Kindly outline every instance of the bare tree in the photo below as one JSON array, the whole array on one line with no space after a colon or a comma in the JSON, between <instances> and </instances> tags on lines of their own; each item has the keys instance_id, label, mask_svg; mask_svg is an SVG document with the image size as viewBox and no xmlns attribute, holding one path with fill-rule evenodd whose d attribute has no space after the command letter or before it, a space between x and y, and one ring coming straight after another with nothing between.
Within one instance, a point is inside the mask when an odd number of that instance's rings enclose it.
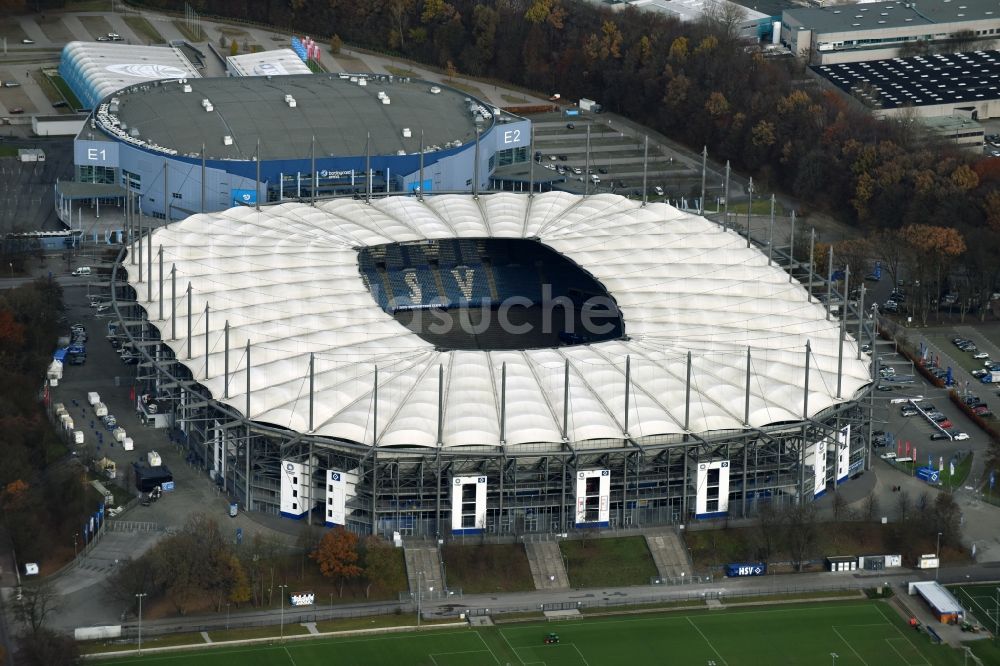
<instances>
[{"instance_id":1,"label":"bare tree","mask_svg":"<svg viewBox=\"0 0 1000 666\"><path fill-rule=\"evenodd\" d=\"M14 616L17 621L23 624L30 635L35 636L41 631L47 617L58 609L58 596L49 580L45 580L36 585L25 587L22 591L21 598L14 603Z\"/></svg>"},{"instance_id":2,"label":"bare tree","mask_svg":"<svg viewBox=\"0 0 1000 666\"><path fill-rule=\"evenodd\" d=\"M714 27L731 39L738 38L740 33L740 27L746 19L747 15L746 9L734 2L729 2L725 0L710 0L704 4L702 20L710 26Z\"/></svg>"},{"instance_id":3,"label":"bare tree","mask_svg":"<svg viewBox=\"0 0 1000 666\"><path fill-rule=\"evenodd\" d=\"M874 522L879 513L880 509L878 499L874 492L872 492L866 497L862 507L862 514L866 522Z\"/></svg>"},{"instance_id":4,"label":"bare tree","mask_svg":"<svg viewBox=\"0 0 1000 666\"><path fill-rule=\"evenodd\" d=\"M789 507L786 511L786 521L785 540L788 551L794 565L798 571L802 571L803 565L810 552L817 542L819 531L815 505L810 503Z\"/></svg>"},{"instance_id":5,"label":"bare tree","mask_svg":"<svg viewBox=\"0 0 1000 666\"><path fill-rule=\"evenodd\" d=\"M834 521L840 521L845 517L845 513L848 507L848 503L839 490L835 490L832 499L832 509Z\"/></svg>"}]
</instances>

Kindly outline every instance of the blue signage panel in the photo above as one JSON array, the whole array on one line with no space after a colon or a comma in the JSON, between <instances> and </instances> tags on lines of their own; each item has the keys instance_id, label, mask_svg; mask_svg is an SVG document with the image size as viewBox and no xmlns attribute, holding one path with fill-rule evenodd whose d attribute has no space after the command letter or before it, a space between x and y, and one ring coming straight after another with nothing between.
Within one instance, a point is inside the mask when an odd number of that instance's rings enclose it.
<instances>
[{"instance_id":1,"label":"blue signage panel","mask_svg":"<svg viewBox=\"0 0 1000 666\"><path fill-rule=\"evenodd\" d=\"M256 189L231 189L232 206L241 206L239 205L250 206L255 205L257 201Z\"/></svg>"},{"instance_id":2,"label":"blue signage panel","mask_svg":"<svg viewBox=\"0 0 1000 666\"><path fill-rule=\"evenodd\" d=\"M412 182L408 183L408 191L413 192L419 187L423 193L426 193L432 191L433 185L433 179L425 179L421 187L418 182Z\"/></svg>"},{"instance_id":3,"label":"blue signage panel","mask_svg":"<svg viewBox=\"0 0 1000 666\"><path fill-rule=\"evenodd\" d=\"M743 563L732 563L725 565L725 575L728 577L740 577L765 575L767 571L767 564L762 562L752 563Z\"/></svg>"},{"instance_id":4,"label":"blue signage panel","mask_svg":"<svg viewBox=\"0 0 1000 666\"><path fill-rule=\"evenodd\" d=\"M505 150L518 147L527 147L530 145L531 125L530 121L526 120L496 125L492 131L496 137L496 146L497 150Z\"/></svg>"},{"instance_id":5,"label":"blue signage panel","mask_svg":"<svg viewBox=\"0 0 1000 666\"><path fill-rule=\"evenodd\" d=\"M119 143L112 141L98 141L76 140L74 144L74 163L79 166L102 166L119 167Z\"/></svg>"}]
</instances>

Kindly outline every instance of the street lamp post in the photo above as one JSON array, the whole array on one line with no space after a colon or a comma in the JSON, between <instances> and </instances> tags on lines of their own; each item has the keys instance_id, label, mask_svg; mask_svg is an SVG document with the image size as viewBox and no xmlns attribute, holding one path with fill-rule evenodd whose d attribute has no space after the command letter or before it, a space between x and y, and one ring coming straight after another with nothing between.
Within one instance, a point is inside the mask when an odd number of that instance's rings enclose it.
<instances>
[{"instance_id":1,"label":"street lamp post","mask_svg":"<svg viewBox=\"0 0 1000 666\"><path fill-rule=\"evenodd\" d=\"M142 626L142 601L143 597L147 596L147 593L136 593L135 595L138 600L138 654L141 654Z\"/></svg>"},{"instance_id":2,"label":"street lamp post","mask_svg":"<svg viewBox=\"0 0 1000 666\"><path fill-rule=\"evenodd\" d=\"M228 601L226 605L227 611L226 626L226 630L228 631L230 627L230 604Z\"/></svg>"},{"instance_id":3,"label":"street lamp post","mask_svg":"<svg viewBox=\"0 0 1000 666\"><path fill-rule=\"evenodd\" d=\"M942 534L941 532L937 532L937 542L936 551L937 565L935 571L935 581L937 581L939 573L940 565L940 542Z\"/></svg>"},{"instance_id":4,"label":"street lamp post","mask_svg":"<svg viewBox=\"0 0 1000 666\"><path fill-rule=\"evenodd\" d=\"M79 535L78 533L74 533L74 560L78 555L78 539Z\"/></svg>"},{"instance_id":5,"label":"street lamp post","mask_svg":"<svg viewBox=\"0 0 1000 666\"><path fill-rule=\"evenodd\" d=\"M830 655L832 659L832 666L836 666L836 661L839 657L839 654L835 652L831 652Z\"/></svg>"},{"instance_id":6,"label":"street lamp post","mask_svg":"<svg viewBox=\"0 0 1000 666\"><path fill-rule=\"evenodd\" d=\"M280 594L280 639L283 640L283 602L285 593L284 591L289 586L286 584L282 584L277 586L282 590Z\"/></svg>"},{"instance_id":7,"label":"street lamp post","mask_svg":"<svg viewBox=\"0 0 1000 666\"><path fill-rule=\"evenodd\" d=\"M423 574L423 571L418 571L417 574L417 619L417 628L420 629L421 619L421 611L422 589L421 578Z\"/></svg>"}]
</instances>

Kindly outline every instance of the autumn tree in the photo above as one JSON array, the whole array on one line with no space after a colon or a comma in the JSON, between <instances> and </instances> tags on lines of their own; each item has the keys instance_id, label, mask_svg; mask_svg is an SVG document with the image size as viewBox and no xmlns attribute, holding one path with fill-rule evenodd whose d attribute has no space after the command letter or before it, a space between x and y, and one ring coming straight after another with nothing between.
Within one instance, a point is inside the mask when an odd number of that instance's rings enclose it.
<instances>
[{"instance_id":1,"label":"autumn tree","mask_svg":"<svg viewBox=\"0 0 1000 666\"><path fill-rule=\"evenodd\" d=\"M230 43L230 56L236 56L239 52L239 46L237 40L233 39Z\"/></svg>"},{"instance_id":2,"label":"autumn tree","mask_svg":"<svg viewBox=\"0 0 1000 666\"><path fill-rule=\"evenodd\" d=\"M917 304L917 313L922 319L922 323L926 324L931 302L937 300L941 293L941 280L942 270L967 249L962 233L951 227L917 224L907 226L901 230L901 237L914 254L913 271L920 283Z\"/></svg>"},{"instance_id":3,"label":"autumn tree","mask_svg":"<svg viewBox=\"0 0 1000 666\"><path fill-rule=\"evenodd\" d=\"M336 34L331 37L329 46L332 54L335 55L340 53L343 47L343 40Z\"/></svg>"},{"instance_id":4,"label":"autumn tree","mask_svg":"<svg viewBox=\"0 0 1000 666\"><path fill-rule=\"evenodd\" d=\"M346 580L360 577L363 572L359 565L358 536L342 527L338 526L326 533L315 550L309 556L318 563L322 575L338 582L340 596L342 597L344 584Z\"/></svg>"}]
</instances>

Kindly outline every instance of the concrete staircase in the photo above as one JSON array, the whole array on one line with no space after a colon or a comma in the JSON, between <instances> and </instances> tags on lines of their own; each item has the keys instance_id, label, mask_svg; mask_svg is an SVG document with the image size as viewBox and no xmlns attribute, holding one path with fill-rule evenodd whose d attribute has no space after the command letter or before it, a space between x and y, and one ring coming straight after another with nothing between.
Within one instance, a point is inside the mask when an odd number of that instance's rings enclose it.
<instances>
[{"instance_id":1,"label":"concrete staircase","mask_svg":"<svg viewBox=\"0 0 1000 666\"><path fill-rule=\"evenodd\" d=\"M687 577L692 575L692 565L688 557L687 550L679 535L672 531L659 531L645 536L648 547L660 576L669 579L680 579L683 572Z\"/></svg>"},{"instance_id":2,"label":"concrete staircase","mask_svg":"<svg viewBox=\"0 0 1000 666\"><path fill-rule=\"evenodd\" d=\"M422 591L425 598L442 593L444 586L441 576L442 569L438 549L432 546L408 546L403 549L410 593L417 594L419 580L419 587Z\"/></svg>"},{"instance_id":3,"label":"concrete staircase","mask_svg":"<svg viewBox=\"0 0 1000 666\"><path fill-rule=\"evenodd\" d=\"M557 543L553 541L545 542L529 542L524 544L535 587L537 590L564 589L569 587L569 582L562 555Z\"/></svg>"}]
</instances>

